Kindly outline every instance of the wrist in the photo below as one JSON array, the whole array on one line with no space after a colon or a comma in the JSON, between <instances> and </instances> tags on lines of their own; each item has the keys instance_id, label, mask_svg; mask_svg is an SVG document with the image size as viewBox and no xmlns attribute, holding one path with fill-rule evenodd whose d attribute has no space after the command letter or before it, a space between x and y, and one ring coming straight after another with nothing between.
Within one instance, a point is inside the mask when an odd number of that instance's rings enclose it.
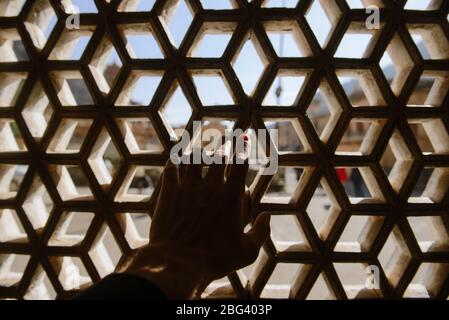
<instances>
[{"instance_id":1,"label":"wrist","mask_svg":"<svg viewBox=\"0 0 449 320\"><path fill-rule=\"evenodd\" d=\"M209 283L206 279L202 278L203 273L197 270L180 256L175 253L175 250L161 246L150 245L141 249L131 256L126 259L121 266L117 268L117 272L131 274L139 276L151 282L160 288L164 293L168 299L191 299L199 296Z\"/></svg>"}]
</instances>

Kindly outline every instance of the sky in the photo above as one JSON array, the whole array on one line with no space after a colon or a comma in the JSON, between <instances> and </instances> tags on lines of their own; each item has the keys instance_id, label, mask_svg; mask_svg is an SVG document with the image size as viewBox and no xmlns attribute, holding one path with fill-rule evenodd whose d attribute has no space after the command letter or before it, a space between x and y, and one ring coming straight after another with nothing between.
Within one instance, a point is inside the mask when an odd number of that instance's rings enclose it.
<instances>
[{"instance_id":1,"label":"sky","mask_svg":"<svg viewBox=\"0 0 449 320\"><path fill-rule=\"evenodd\" d=\"M257 54L252 41L247 41L233 65L246 93L250 95L264 69L262 61ZM263 102L264 105L273 105L288 106L293 103L304 82L304 77L283 77L276 79ZM234 104L233 100L220 77L194 77L194 82L197 87L200 98L205 106L219 104L223 105ZM346 34L343 39L335 55L336 57L361 58L373 34ZM180 44L192 20L192 16L185 2L181 0L168 25L171 34L176 47ZM137 58L155 59L164 57L153 36L149 35L127 36L128 41ZM165 110L164 114L173 126L178 126L186 122L190 116L190 111L187 101L183 95L182 90L178 89L170 100ZM324 12L319 1L315 0L306 17L320 44L324 45L326 39L331 30L331 25ZM220 57L232 35L207 35L199 45L193 56L198 57ZM291 34L279 34L267 33L270 40L278 55L284 57L300 57L304 55L296 44ZM161 77L146 76L139 80L133 94L133 100L148 104L158 85ZM230 1L226 0L200 0L206 9L231 9ZM87 13L98 12L92 0L72 0L73 4L78 7L81 13ZM292 7L296 5L297 0L270 0L264 5L273 7L282 6ZM406 9L425 9L430 0L408 0ZM79 42L73 54L73 59L79 59L90 37L82 37ZM139 4L138 10L150 10L155 0L142 0ZM121 65L120 59L114 49L109 58L109 62ZM364 8L360 0L346 0L351 8ZM275 97L275 92L280 80L284 89L279 100ZM380 64L383 68L392 64L387 54ZM51 32L52 24L47 28L46 33ZM341 78L342 82L352 80L347 78ZM281 40L283 45L281 50Z\"/></svg>"}]
</instances>

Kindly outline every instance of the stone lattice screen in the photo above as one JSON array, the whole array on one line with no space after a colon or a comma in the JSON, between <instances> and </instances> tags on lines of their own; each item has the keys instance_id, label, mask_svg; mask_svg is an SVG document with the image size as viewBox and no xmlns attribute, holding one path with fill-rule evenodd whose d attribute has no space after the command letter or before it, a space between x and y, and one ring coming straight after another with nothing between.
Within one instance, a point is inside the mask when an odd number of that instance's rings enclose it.
<instances>
[{"instance_id":1,"label":"stone lattice screen","mask_svg":"<svg viewBox=\"0 0 449 320\"><path fill-rule=\"evenodd\" d=\"M262 211L272 212L273 235L255 264L213 284L204 295L230 297L352 298L356 297L417 298L424 297L447 299L449 294L449 94L449 1L418 1L428 6L419 10L405 0L320 1L305 0L285 2L289 8L277 7L282 1L243 0L185 1L193 18L179 47L170 34L170 23L178 1L140 1L151 3L148 10L139 11L139 0L95 0L96 12L81 14L79 29L66 29L65 22L70 13L70 0L1 0L0 5L0 298L65 298L113 271L120 255L144 244L153 200L151 187L146 186L147 194L136 187L135 176L144 171L153 187L169 154L175 127L166 106L179 87L193 110L185 128L191 130L193 120L226 120L239 128L263 128L269 124L291 124L302 148L293 152L279 152L279 162L283 170L300 176L289 197L269 194L271 176L257 175L251 182L253 217ZM194 77L220 78L229 92L232 103L205 106ZM268 91L283 78L303 78L304 82L289 106L263 104ZM248 40L264 67L263 72L240 76L237 69L239 53ZM152 36L162 51L161 57L140 57L127 42L129 35ZM222 34L229 35L222 55L211 58L198 57L195 50L204 40ZM132 95L138 81L145 78L158 78L160 83L143 106L132 102ZM362 35L370 37L361 56L336 57L347 38ZM285 57L273 44L269 34L289 34L299 49L296 57ZM315 35L322 26L307 15L314 5L325 11L331 29L327 38L320 42ZM362 197L344 187L344 173L358 171L367 190ZM354 104L340 78L355 78L365 98ZM365 27L367 5L380 6L380 28L371 30ZM350 149L340 150L348 128L360 128L361 138ZM319 193L330 199L319 222L310 206ZM121 63L112 77L103 72L110 56L115 51ZM367 265L380 272L375 288L365 286ZM424 80L432 84L418 104L410 99ZM77 41L86 36L90 39L78 60L72 59ZM253 91L245 90L240 79L259 80ZM381 67L383 58L390 57L391 73ZM388 154L395 164L386 169L383 160ZM147 149L145 138L155 142Z\"/></svg>"}]
</instances>

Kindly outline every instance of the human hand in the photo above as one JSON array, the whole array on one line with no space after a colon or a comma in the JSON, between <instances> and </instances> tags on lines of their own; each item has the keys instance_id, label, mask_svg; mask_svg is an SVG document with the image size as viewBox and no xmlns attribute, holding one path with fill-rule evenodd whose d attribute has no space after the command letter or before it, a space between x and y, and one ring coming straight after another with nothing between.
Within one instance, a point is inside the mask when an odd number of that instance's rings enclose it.
<instances>
[{"instance_id":1,"label":"human hand","mask_svg":"<svg viewBox=\"0 0 449 320\"><path fill-rule=\"evenodd\" d=\"M202 178L202 165L188 165L180 169L169 160L162 176L162 183L151 225L149 245L140 250L120 267L118 271L137 274L148 279L160 287L168 298L192 298L199 295L212 281L223 277L236 270L251 264L257 257L260 249L270 234L270 216L266 213L259 215L249 233L244 233L243 211L245 192L245 182L248 170L248 162L229 164L227 168L224 157L221 164L212 164L204 178Z\"/></svg>"}]
</instances>

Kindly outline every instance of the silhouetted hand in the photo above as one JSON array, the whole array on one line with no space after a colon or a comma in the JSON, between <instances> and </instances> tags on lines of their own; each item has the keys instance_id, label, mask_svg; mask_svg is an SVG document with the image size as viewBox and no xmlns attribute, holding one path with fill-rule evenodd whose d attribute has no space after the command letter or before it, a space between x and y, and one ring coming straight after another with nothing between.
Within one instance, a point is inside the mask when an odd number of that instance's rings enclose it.
<instances>
[{"instance_id":1,"label":"silhouetted hand","mask_svg":"<svg viewBox=\"0 0 449 320\"><path fill-rule=\"evenodd\" d=\"M162 185L151 224L149 245L139 251L118 268L119 272L133 273L145 277L160 287L169 299L186 298L193 298L199 295L212 281L223 277L234 271L250 264L257 258L260 248L270 234L269 214L265 213L258 216L252 228L248 233L244 233L243 210L245 191L245 181L248 169L247 161L242 164L229 164L227 169L225 160L222 164L212 164L204 178L202 178L202 165L187 165L181 170L169 160L166 165L162 178Z\"/></svg>"}]
</instances>

